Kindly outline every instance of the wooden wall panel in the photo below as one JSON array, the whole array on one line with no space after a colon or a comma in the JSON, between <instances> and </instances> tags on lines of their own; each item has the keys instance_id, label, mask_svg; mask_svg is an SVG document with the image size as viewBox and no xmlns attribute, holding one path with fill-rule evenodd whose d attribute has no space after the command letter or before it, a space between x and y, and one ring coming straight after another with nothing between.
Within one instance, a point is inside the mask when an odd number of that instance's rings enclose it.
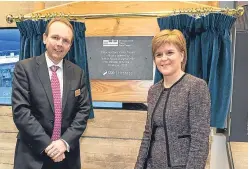
<instances>
[{"instance_id":1,"label":"wooden wall panel","mask_svg":"<svg viewBox=\"0 0 249 169\"><path fill-rule=\"evenodd\" d=\"M213 7L219 7L219 1L192 1L192 2L197 3L204 4L202 5L207 5Z\"/></svg>"},{"instance_id":2,"label":"wooden wall panel","mask_svg":"<svg viewBox=\"0 0 249 169\"><path fill-rule=\"evenodd\" d=\"M110 169L116 166L120 169L129 167L133 168L135 163L141 141L142 140L131 140L113 139L91 138L81 138L80 145L81 143L81 153L82 169L94 168L101 169ZM1 154L0 162L0 169L6 169L5 166L13 165L14 159L13 160L16 140L16 133L1 133L0 138L0 156Z\"/></svg>"},{"instance_id":3,"label":"wooden wall panel","mask_svg":"<svg viewBox=\"0 0 249 169\"><path fill-rule=\"evenodd\" d=\"M231 151L233 160L234 168L237 169L248 169L248 142L230 142Z\"/></svg>"},{"instance_id":4,"label":"wooden wall panel","mask_svg":"<svg viewBox=\"0 0 249 169\"><path fill-rule=\"evenodd\" d=\"M137 19L133 18L121 18L119 19L102 19L88 20L84 23L86 23L86 35L89 36L153 36L160 30L158 26L157 21L155 18L141 18Z\"/></svg>"},{"instance_id":5,"label":"wooden wall panel","mask_svg":"<svg viewBox=\"0 0 249 169\"><path fill-rule=\"evenodd\" d=\"M120 81L116 80L92 80L91 83L91 87L94 102L95 101L110 101L131 102L138 102L143 103L147 102L147 93L149 88L152 84L152 81L128 80Z\"/></svg>"},{"instance_id":6,"label":"wooden wall panel","mask_svg":"<svg viewBox=\"0 0 249 169\"><path fill-rule=\"evenodd\" d=\"M5 15L10 14L14 15L27 13L31 14L30 12L43 14L57 12L73 14L77 14L112 13L127 13L148 12L165 11L182 8L183 9L190 8L207 7L207 3L201 2L196 3L192 2L176 1L87 1L64 3L66 2L57 1L59 2L40 2L22 3L16 2L6 3L8 10L9 9L16 4L23 5L18 13L14 12L5 13ZM125 18L117 19L111 18L107 19L81 20L81 22L85 22L87 30L86 31L86 36L154 36L159 30L156 18L147 17L145 18ZM152 81L125 81L121 80L115 82L106 80L104 81L96 81L92 80L91 84L93 99L95 101L106 101L129 102L146 102L147 94L149 88L152 84ZM34 12L32 11L45 7L46 9ZM54 7L53 5L59 5Z\"/></svg>"},{"instance_id":7,"label":"wooden wall panel","mask_svg":"<svg viewBox=\"0 0 249 169\"><path fill-rule=\"evenodd\" d=\"M47 13L58 13L60 12L68 14L102 14L125 13L152 12L167 11L171 11L181 9L211 7L205 4L182 1L120 1L85 1L83 2L76 2L64 4L56 7L52 7L47 9L35 12L34 13L46 14ZM157 18L144 17L142 18L121 18L118 24L116 19L110 19L102 18L104 19L83 20L83 19L79 21L85 22L87 28L86 32L86 36L124 36L128 35L133 36L154 36L159 30L157 23Z\"/></svg>"},{"instance_id":8,"label":"wooden wall panel","mask_svg":"<svg viewBox=\"0 0 249 169\"><path fill-rule=\"evenodd\" d=\"M15 23L9 24L6 22L6 16L10 14L14 16L17 16L21 14L25 14L28 13L33 12L33 2L20 2L22 1L15 2L5 1L1 1L0 4L0 9L1 7L0 14L0 27L16 27L16 25Z\"/></svg>"},{"instance_id":9,"label":"wooden wall panel","mask_svg":"<svg viewBox=\"0 0 249 169\"><path fill-rule=\"evenodd\" d=\"M93 120L89 120L88 123L87 128L82 137L80 141L81 147L81 153L82 169L129 169L134 168L141 140L143 133L147 114L146 111L105 110L104 110L96 109L95 112L95 117ZM1 125L0 134L0 169L6 169L13 168L14 152L16 141L17 130L14 124L10 107L4 106L0 106L0 127Z\"/></svg>"},{"instance_id":10,"label":"wooden wall panel","mask_svg":"<svg viewBox=\"0 0 249 169\"><path fill-rule=\"evenodd\" d=\"M211 7L209 1L204 2L178 1L81 1L77 2L68 3L34 12L37 13L58 12L68 13L75 14L85 14L106 13L112 13L133 12L148 12L161 11L179 9L191 8L204 7ZM214 5L213 8L217 8Z\"/></svg>"},{"instance_id":11,"label":"wooden wall panel","mask_svg":"<svg viewBox=\"0 0 249 169\"><path fill-rule=\"evenodd\" d=\"M95 109L95 117L93 120L89 120L87 129L82 137L80 141L81 147L81 155L82 169L130 169L134 168L140 146L145 124L146 118L146 111L116 110L107 110ZM11 108L6 106L0 106L0 123L1 127L0 136L0 169L8 169L13 168L14 152L15 148L17 131L14 125L11 113ZM209 169L209 156L207 164L205 169Z\"/></svg>"},{"instance_id":12,"label":"wooden wall panel","mask_svg":"<svg viewBox=\"0 0 249 169\"><path fill-rule=\"evenodd\" d=\"M13 169L13 164L0 164L0 169Z\"/></svg>"},{"instance_id":13,"label":"wooden wall panel","mask_svg":"<svg viewBox=\"0 0 249 169\"><path fill-rule=\"evenodd\" d=\"M77 14L98 14L129 13L147 12L170 11L181 8L182 9L191 8L210 7L205 4L181 1L113 1L84 1L80 2L76 2L65 4L58 6L35 12L42 14L60 12L64 13ZM81 19L80 22L85 22L86 26L86 36L154 36L159 30L156 18L146 17L141 18L122 18L118 19L112 18L108 18L87 20ZM129 81L121 80L117 81L107 80L91 80L91 84L93 99L95 101L106 101L129 102L138 102L142 103L146 102L147 94L149 88L153 82L140 80L141 81Z\"/></svg>"},{"instance_id":14,"label":"wooden wall panel","mask_svg":"<svg viewBox=\"0 0 249 169\"><path fill-rule=\"evenodd\" d=\"M1 7L0 14L0 27L16 27L16 23L8 24L6 21L6 16L10 14L14 16L23 15L33 12L37 9L36 3L40 3L42 2L32 1L0 1L0 9ZM65 1L42 1L43 4L44 2L44 7L46 8L50 8L57 5L65 4L67 2Z\"/></svg>"},{"instance_id":15,"label":"wooden wall panel","mask_svg":"<svg viewBox=\"0 0 249 169\"><path fill-rule=\"evenodd\" d=\"M141 139L143 134L146 118L147 113L144 111L138 111L116 110L107 110L98 109L94 110L95 114L95 118L93 120L89 120L88 123L86 131L85 131L83 136L86 137L99 137L114 138L137 139ZM0 106L0 111L6 113L0 113L0 123L1 127L0 129L0 133L17 133L17 130L13 121L13 118L11 113L11 109L5 109L2 107L6 107L7 106L2 106L1 108Z\"/></svg>"}]
</instances>

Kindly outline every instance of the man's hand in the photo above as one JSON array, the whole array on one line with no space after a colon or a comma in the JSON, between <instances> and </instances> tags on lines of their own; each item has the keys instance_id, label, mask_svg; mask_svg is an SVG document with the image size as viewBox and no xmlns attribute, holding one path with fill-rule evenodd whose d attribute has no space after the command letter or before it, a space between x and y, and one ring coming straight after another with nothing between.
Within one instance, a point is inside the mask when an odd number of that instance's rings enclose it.
<instances>
[{"instance_id":1,"label":"man's hand","mask_svg":"<svg viewBox=\"0 0 249 169\"><path fill-rule=\"evenodd\" d=\"M64 153L55 159L52 160L55 162L60 162L64 160L65 158L65 153Z\"/></svg>"},{"instance_id":2,"label":"man's hand","mask_svg":"<svg viewBox=\"0 0 249 169\"><path fill-rule=\"evenodd\" d=\"M55 140L57 141L53 141L45 150L45 153L51 158L54 160L55 160L59 157L61 158L59 158L60 160L63 156L61 157L59 156L63 155L66 150L66 146L64 142L61 140ZM65 159L65 154L64 157Z\"/></svg>"}]
</instances>

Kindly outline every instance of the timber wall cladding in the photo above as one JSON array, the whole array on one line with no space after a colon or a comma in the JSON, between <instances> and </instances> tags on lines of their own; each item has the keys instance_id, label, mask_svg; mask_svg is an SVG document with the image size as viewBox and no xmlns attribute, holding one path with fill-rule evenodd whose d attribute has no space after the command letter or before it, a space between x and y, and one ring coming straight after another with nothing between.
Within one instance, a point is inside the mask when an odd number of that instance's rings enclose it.
<instances>
[{"instance_id":1,"label":"timber wall cladding","mask_svg":"<svg viewBox=\"0 0 249 169\"><path fill-rule=\"evenodd\" d=\"M95 119L89 120L87 128L81 140L81 155L83 165L82 169L88 169L92 168L99 169L130 169L134 168L144 128L146 117L146 111L105 110L95 110ZM106 13L137 12L146 12L188 8L205 7L202 5L189 2L145 2L95 2L89 1L87 2L75 2L39 11L39 13L60 12L75 14ZM159 30L156 18L134 18L106 19L80 20L86 24L86 36L154 36ZM92 80L91 84L93 100L98 101L110 101L133 102L146 102L147 92L153 81L124 81ZM17 130L14 125L10 107L6 106L0 106L0 169L13 169L13 161Z\"/></svg>"},{"instance_id":2,"label":"timber wall cladding","mask_svg":"<svg viewBox=\"0 0 249 169\"><path fill-rule=\"evenodd\" d=\"M81 145L81 155L82 169L133 169L135 164L142 138L146 119L146 112L142 111L108 110L104 110L97 109L95 112L95 117L93 120L89 120L87 128L82 137L80 141ZM17 130L13 122L13 118L11 112L11 108L6 106L0 106L0 126L1 124L0 133L0 169L13 169L14 152L16 140ZM207 162L206 169L209 169L209 164L210 154Z\"/></svg>"},{"instance_id":3,"label":"timber wall cladding","mask_svg":"<svg viewBox=\"0 0 249 169\"><path fill-rule=\"evenodd\" d=\"M81 139L81 160L83 165L81 169L88 169L92 168L97 169L132 169L134 166L138 152L138 149L140 145L145 123L146 117L146 112L140 111L109 110L95 110L95 118L88 121L88 126ZM11 108L3 105L0 109L0 123L1 127L0 132L0 169L6 169L13 168L13 164L14 152L16 140L17 130L13 122L13 118L11 112Z\"/></svg>"},{"instance_id":4,"label":"timber wall cladding","mask_svg":"<svg viewBox=\"0 0 249 169\"><path fill-rule=\"evenodd\" d=\"M102 14L125 13L152 12L172 10L181 8L182 9L190 8L211 7L209 6L198 3L178 1L179 2L167 1L145 1L147 2L139 1L114 1L110 2L100 1L85 1L83 2L75 2L62 5L58 7L54 7L35 12L34 13L46 14L47 13L59 13L61 12L67 14ZM159 30L156 18L148 17L144 17L142 18L122 18L118 19L114 18L109 18L86 20L82 19L81 22L85 22L86 26L86 36L154 36ZM130 102L136 102L145 103L146 101L148 89L152 85L153 81L137 80L138 81L130 80L118 80L114 81L106 80L91 80L92 97L94 101L107 101Z\"/></svg>"},{"instance_id":5,"label":"timber wall cladding","mask_svg":"<svg viewBox=\"0 0 249 169\"><path fill-rule=\"evenodd\" d=\"M182 9L190 8L211 7L209 6L198 3L187 2L181 1L176 2L168 1L132 1L114 1L110 2L100 1L85 1L83 2L75 2L62 5L58 7L54 7L35 12L34 13L46 14L47 13L59 13L61 12L67 14L96 14L104 13L102 14L125 13L152 12L172 10L181 8ZM87 30L86 31L86 36L154 36L159 30L156 18L146 17L141 18L123 18L117 19L109 18L86 20L83 19L79 21L85 22Z\"/></svg>"},{"instance_id":6,"label":"timber wall cladding","mask_svg":"<svg viewBox=\"0 0 249 169\"><path fill-rule=\"evenodd\" d=\"M11 1L0 1L0 27L16 27L16 25L15 23L9 24L6 22L6 16L10 14L14 16L17 16L21 14L24 15L28 13L34 12L35 8L35 6L37 2L33 1L28 1L24 2L18 1L15 2ZM43 1L45 9L46 8L49 8L58 5L64 4L67 2L65 1L45 1L44 3Z\"/></svg>"}]
</instances>

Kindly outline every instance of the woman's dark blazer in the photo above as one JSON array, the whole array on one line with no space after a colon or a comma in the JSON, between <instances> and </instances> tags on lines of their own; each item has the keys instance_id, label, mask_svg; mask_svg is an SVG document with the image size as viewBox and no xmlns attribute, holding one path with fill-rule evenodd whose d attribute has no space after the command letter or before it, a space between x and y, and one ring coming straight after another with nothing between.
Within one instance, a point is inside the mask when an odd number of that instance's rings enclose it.
<instances>
[{"instance_id":1,"label":"woman's dark blazer","mask_svg":"<svg viewBox=\"0 0 249 169\"><path fill-rule=\"evenodd\" d=\"M170 88L168 92L169 96L166 104L165 121L166 127L165 125L166 147L168 163L168 167L182 166L186 166L186 169L205 169L206 160L208 155L209 145L210 121L210 94L206 82L189 74L186 74ZM146 169L146 166L149 152L152 133L152 118L158 101L163 90L163 81L160 81L149 89L147 100L148 106L148 111L146 124L144 133L136 163L135 169Z\"/></svg>"}]
</instances>

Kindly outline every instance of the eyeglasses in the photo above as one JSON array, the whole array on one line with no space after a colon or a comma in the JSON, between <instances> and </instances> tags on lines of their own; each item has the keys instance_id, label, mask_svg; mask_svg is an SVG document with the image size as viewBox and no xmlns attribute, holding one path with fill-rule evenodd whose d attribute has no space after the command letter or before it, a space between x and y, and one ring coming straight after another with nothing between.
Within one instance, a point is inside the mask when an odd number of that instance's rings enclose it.
<instances>
[{"instance_id":1,"label":"eyeglasses","mask_svg":"<svg viewBox=\"0 0 249 169\"><path fill-rule=\"evenodd\" d=\"M68 39L63 38L57 35L53 35L55 36L51 36L51 39L57 43L57 44L60 43L60 40L61 42L61 43L63 46L67 46L71 45L71 41ZM62 41L61 40L62 39Z\"/></svg>"}]
</instances>

